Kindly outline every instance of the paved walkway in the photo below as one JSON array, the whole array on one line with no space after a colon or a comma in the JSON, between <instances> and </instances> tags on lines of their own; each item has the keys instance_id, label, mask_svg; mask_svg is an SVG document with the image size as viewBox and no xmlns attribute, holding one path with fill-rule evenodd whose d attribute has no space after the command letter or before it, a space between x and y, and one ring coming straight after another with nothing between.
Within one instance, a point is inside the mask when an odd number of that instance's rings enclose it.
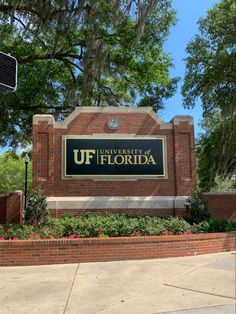
<instances>
[{"instance_id":1,"label":"paved walkway","mask_svg":"<svg viewBox=\"0 0 236 314\"><path fill-rule=\"evenodd\" d=\"M115 262L60 265L21 267L0 267L0 314L18 313L33 314L65 314L155 314L159 313L184 314L219 314L224 313L235 314L235 253L229 252L197 256L150 260Z\"/></svg>"}]
</instances>

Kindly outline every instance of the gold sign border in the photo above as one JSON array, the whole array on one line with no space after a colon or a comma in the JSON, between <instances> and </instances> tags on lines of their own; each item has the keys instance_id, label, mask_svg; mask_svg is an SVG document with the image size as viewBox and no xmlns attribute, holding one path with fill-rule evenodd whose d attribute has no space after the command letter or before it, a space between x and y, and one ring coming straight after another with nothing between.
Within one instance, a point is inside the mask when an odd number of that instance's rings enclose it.
<instances>
[{"instance_id":1,"label":"gold sign border","mask_svg":"<svg viewBox=\"0 0 236 314\"><path fill-rule=\"evenodd\" d=\"M139 177L168 179L167 178L167 153L166 140L166 136L162 136L144 137L143 136L139 137L135 136L134 138L133 136L127 137L104 137L82 136L76 136L73 135L69 136L63 136L62 139L63 151L62 162L64 167L62 167L62 178L64 179L77 178L81 179L83 178L85 179L89 177L89 179L94 178L98 179L101 178L109 178L109 179L113 177L116 178L136 178L138 179ZM154 174L154 175L145 174L143 175L141 174L133 175L127 174L129 175L119 175L113 174L109 175L109 174L104 175L94 174L71 175L67 175L66 172L66 143L67 139L79 139L112 140L161 140L162 142L162 149L163 166L164 173L161 175Z\"/></svg>"}]
</instances>

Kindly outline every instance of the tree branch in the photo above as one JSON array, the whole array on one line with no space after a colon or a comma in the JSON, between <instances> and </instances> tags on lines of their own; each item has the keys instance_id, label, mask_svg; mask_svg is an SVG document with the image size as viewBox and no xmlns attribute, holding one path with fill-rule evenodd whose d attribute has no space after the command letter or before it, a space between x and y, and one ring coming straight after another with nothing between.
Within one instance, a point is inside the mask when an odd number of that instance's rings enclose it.
<instances>
[{"instance_id":1,"label":"tree branch","mask_svg":"<svg viewBox=\"0 0 236 314\"><path fill-rule=\"evenodd\" d=\"M30 55L18 58L18 62L21 64L29 63L33 61L42 60L46 60L61 59L61 58L65 60L63 61L67 61L64 58L68 57L80 60L83 58L75 54L71 53L56 53L54 54L50 53L46 53L48 54L40 55ZM69 61L68 59L67 62Z\"/></svg>"},{"instance_id":2,"label":"tree branch","mask_svg":"<svg viewBox=\"0 0 236 314\"><path fill-rule=\"evenodd\" d=\"M57 106L53 105L48 106L44 105L36 105L32 106L22 106L18 109L28 111L34 111L40 109L53 110L51 109L56 110L62 110L67 111L71 109L73 109L73 107L69 108L71 107L61 105Z\"/></svg>"}]
</instances>

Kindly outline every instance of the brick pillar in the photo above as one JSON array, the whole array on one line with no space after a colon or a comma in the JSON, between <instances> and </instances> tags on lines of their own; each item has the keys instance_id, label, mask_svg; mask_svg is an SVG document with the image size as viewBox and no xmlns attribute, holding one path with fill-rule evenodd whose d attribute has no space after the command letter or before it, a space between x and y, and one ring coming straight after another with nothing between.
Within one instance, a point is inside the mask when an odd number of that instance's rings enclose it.
<instances>
[{"instance_id":1,"label":"brick pillar","mask_svg":"<svg viewBox=\"0 0 236 314\"><path fill-rule=\"evenodd\" d=\"M196 169L195 171L196 163L195 153L194 136L194 131L193 118L190 116L175 116L172 120L173 125L174 139L175 156L176 186L176 195L179 196L190 195L195 188L196 190Z\"/></svg>"},{"instance_id":2,"label":"brick pillar","mask_svg":"<svg viewBox=\"0 0 236 314\"><path fill-rule=\"evenodd\" d=\"M7 195L6 202L6 219L5 223L8 224L16 223L14 224L22 223L23 219L23 192L21 191L13 191L15 192L11 192Z\"/></svg>"},{"instance_id":3,"label":"brick pillar","mask_svg":"<svg viewBox=\"0 0 236 314\"><path fill-rule=\"evenodd\" d=\"M33 185L33 190L37 187L41 187L48 196L54 196L54 127L55 121L53 115L34 115L33 118L33 165L32 169Z\"/></svg>"}]
</instances>

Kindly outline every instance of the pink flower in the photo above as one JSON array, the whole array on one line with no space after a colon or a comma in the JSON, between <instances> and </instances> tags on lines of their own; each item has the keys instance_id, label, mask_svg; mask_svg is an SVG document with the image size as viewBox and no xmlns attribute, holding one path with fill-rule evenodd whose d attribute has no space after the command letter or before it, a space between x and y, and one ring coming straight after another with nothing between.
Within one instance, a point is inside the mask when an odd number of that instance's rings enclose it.
<instances>
[{"instance_id":1,"label":"pink flower","mask_svg":"<svg viewBox=\"0 0 236 314\"><path fill-rule=\"evenodd\" d=\"M190 235L194 233L188 231L184 231L184 232L179 233L182 235Z\"/></svg>"},{"instance_id":2,"label":"pink flower","mask_svg":"<svg viewBox=\"0 0 236 314\"><path fill-rule=\"evenodd\" d=\"M163 235L173 235L173 232L169 231L165 231L164 233L163 231Z\"/></svg>"},{"instance_id":3,"label":"pink flower","mask_svg":"<svg viewBox=\"0 0 236 314\"><path fill-rule=\"evenodd\" d=\"M4 237L0 237L0 241L2 241L6 239Z\"/></svg>"},{"instance_id":4,"label":"pink flower","mask_svg":"<svg viewBox=\"0 0 236 314\"><path fill-rule=\"evenodd\" d=\"M13 238L10 239L12 240L18 240L18 238L17 237L13 237Z\"/></svg>"},{"instance_id":5,"label":"pink flower","mask_svg":"<svg viewBox=\"0 0 236 314\"><path fill-rule=\"evenodd\" d=\"M65 237L67 238L79 238L81 237L77 234L69 234L69 235Z\"/></svg>"}]
</instances>

